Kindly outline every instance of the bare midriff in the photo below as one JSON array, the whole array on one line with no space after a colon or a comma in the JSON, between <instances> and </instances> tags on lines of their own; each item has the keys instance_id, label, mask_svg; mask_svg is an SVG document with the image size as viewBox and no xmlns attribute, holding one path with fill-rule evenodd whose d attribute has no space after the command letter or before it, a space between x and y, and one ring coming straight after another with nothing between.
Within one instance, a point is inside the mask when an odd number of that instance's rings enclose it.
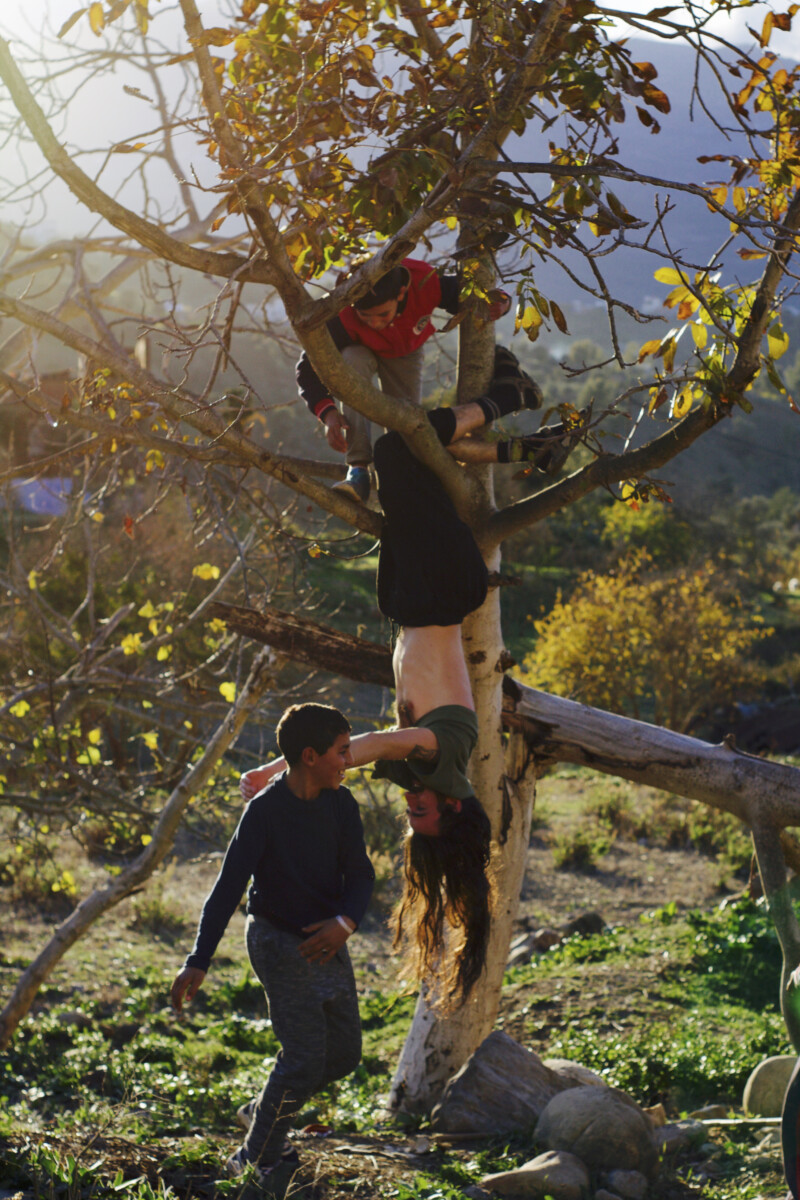
<instances>
[{"instance_id":1,"label":"bare midriff","mask_svg":"<svg viewBox=\"0 0 800 1200\"><path fill-rule=\"evenodd\" d=\"M474 703L462 645L460 625L440 626L406 627L400 630L394 651L393 664L398 705L410 705L414 722L433 709L446 705L459 705L474 710Z\"/></svg>"}]
</instances>

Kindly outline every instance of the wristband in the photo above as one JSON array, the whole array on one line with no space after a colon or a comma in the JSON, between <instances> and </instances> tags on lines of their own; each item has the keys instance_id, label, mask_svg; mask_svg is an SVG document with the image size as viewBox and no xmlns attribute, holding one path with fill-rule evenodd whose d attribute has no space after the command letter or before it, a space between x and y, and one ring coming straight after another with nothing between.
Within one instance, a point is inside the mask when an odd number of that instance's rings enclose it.
<instances>
[{"instance_id":1,"label":"wristband","mask_svg":"<svg viewBox=\"0 0 800 1200\"><path fill-rule=\"evenodd\" d=\"M335 919L347 932L349 936L354 930L350 928L347 922L341 915L337 915Z\"/></svg>"}]
</instances>

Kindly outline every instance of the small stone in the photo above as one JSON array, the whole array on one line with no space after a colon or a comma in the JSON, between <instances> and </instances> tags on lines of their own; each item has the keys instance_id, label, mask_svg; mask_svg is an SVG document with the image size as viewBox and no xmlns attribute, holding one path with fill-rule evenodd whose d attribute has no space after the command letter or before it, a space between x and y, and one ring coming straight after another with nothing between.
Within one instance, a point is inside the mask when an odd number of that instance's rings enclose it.
<instances>
[{"instance_id":1,"label":"small stone","mask_svg":"<svg viewBox=\"0 0 800 1200\"><path fill-rule=\"evenodd\" d=\"M606 922L600 913L595 911L588 911L571 918L560 927L564 936L569 937L577 934L582 937L602 933L606 927Z\"/></svg>"},{"instance_id":2,"label":"small stone","mask_svg":"<svg viewBox=\"0 0 800 1200\"><path fill-rule=\"evenodd\" d=\"M590 1085L608 1087L607 1081L595 1072L579 1063L560 1058L548 1058L543 1060L545 1066L561 1078L567 1086L575 1086Z\"/></svg>"},{"instance_id":3,"label":"small stone","mask_svg":"<svg viewBox=\"0 0 800 1200\"><path fill-rule=\"evenodd\" d=\"M666 1115L666 1111L663 1104L660 1103L653 1106L643 1109L643 1111L653 1127L657 1128L666 1125L667 1121Z\"/></svg>"},{"instance_id":4,"label":"small stone","mask_svg":"<svg viewBox=\"0 0 800 1200\"><path fill-rule=\"evenodd\" d=\"M691 1146L701 1145L706 1139L706 1129L704 1123L688 1118L675 1122L654 1130L656 1145L661 1155L671 1155Z\"/></svg>"},{"instance_id":5,"label":"small stone","mask_svg":"<svg viewBox=\"0 0 800 1200\"><path fill-rule=\"evenodd\" d=\"M644 1200L648 1186L648 1179L638 1171L632 1171L617 1169L610 1172L607 1177L608 1186L624 1200Z\"/></svg>"},{"instance_id":6,"label":"small stone","mask_svg":"<svg viewBox=\"0 0 800 1200\"><path fill-rule=\"evenodd\" d=\"M722 1104L710 1104L688 1114L690 1118L707 1121L717 1118L726 1119L730 1111L730 1107Z\"/></svg>"},{"instance_id":7,"label":"small stone","mask_svg":"<svg viewBox=\"0 0 800 1200\"><path fill-rule=\"evenodd\" d=\"M514 1170L486 1176L480 1183L503 1196L514 1197L523 1197L527 1200L543 1200L546 1196L554 1200L581 1200L588 1195L590 1182L588 1170L580 1158L563 1151L556 1151L543 1154Z\"/></svg>"},{"instance_id":8,"label":"small stone","mask_svg":"<svg viewBox=\"0 0 800 1200\"><path fill-rule=\"evenodd\" d=\"M483 1188L478 1185L471 1185L462 1190L462 1196L469 1200L491 1200L491 1194Z\"/></svg>"},{"instance_id":9,"label":"small stone","mask_svg":"<svg viewBox=\"0 0 800 1200\"><path fill-rule=\"evenodd\" d=\"M720 1148L715 1142L706 1142L699 1146L696 1152L702 1158L707 1159L718 1153Z\"/></svg>"},{"instance_id":10,"label":"small stone","mask_svg":"<svg viewBox=\"0 0 800 1200\"><path fill-rule=\"evenodd\" d=\"M544 953L560 943L564 940L564 935L557 930L549 927L543 927L536 930L533 935L534 942L533 943L535 951L539 953Z\"/></svg>"},{"instance_id":11,"label":"small stone","mask_svg":"<svg viewBox=\"0 0 800 1200\"><path fill-rule=\"evenodd\" d=\"M759 1063L748 1078L743 1092L743 1107L747 1116L780 1117L782 1110L783 1100L791 1075L798 1058L793 1055L781 1055L768 1058Z\"/></svg>"}]
</instances>

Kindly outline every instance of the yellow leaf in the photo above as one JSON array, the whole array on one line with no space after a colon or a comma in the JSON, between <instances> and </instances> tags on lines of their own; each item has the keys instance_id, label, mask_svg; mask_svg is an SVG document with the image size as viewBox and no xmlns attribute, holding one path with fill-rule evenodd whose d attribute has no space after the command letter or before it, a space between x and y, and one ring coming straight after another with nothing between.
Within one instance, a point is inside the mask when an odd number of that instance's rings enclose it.
<instances>
[{"instance_id":1,"label":"yellow leaf","mask_svg":"<svg viewBox=\"0 0 800 1200\"><path fill-rule=\"evenodd\" d=\"M654 279L660 282L670 285L685 284L685 278L676 269L664 267L655 271L654 275Z\"/></svg>"},{"instance_id":2,"label":"yellow leaf","mask_svg":"<svg viewBox=\"0 0 800 1200\"><path fill-rule=\"evenodd\" d=\"M142 834L141 837L141 845L145 846L149 845L152 841L152 836L148 834Z\"/></svg>"},{"instance_id":3,"label":"yellow leaf","mask_svg":"<svg viewBox=\"0 0 800 1200\"><path fill-rule=\"evenodd\" d=\"M448 229L453 230L457 227L458 221L455 216L450 216L445 219L445 224Z\"/></svg>"},{"instance_id":4,"label":"yellow leaf","mask_svg":"<svg viewBox=\"0 0 800 1200\"><path fill-rule=\"evenodd\" d=\"M104 515L101 511L96 511L91 514L91 518L94 522L99 524L104 522Z\"/></svg>"},{"instance_id":5,"label":"yellow leaf","mask_svg":"<svg viewBox=\"0 0 800 1200\"><path fill-rule=\"evenodd\" d=\"M640 348L637 361L641 362L647 357L651 355L655 355L659 350L661 346L661 339L653 339L644 343Z\"/></svg>"},{"instance_id":6,"label":"yellow leaf","mask_svg":"<svg viewBox=\"0 0 800 1200\"><path fill-rule=\"evenodd\" d=\"M702 349L706 346L708 337L708 328L701 322L694 322L690 327L693 339L698 349Z\"/></svg>"},{"instance_id":7,"label":"yellow leaf","mask_svg":"<svg viewBox=\"0 0 800 1200\"><path fill-rule=\"evenodd\" d=\"M121 647L125 656L131 656L141 652L141 633L137 632L125 636L121 642Z\"/></svg>"},{"instance_id":8,"label":"yellow leaf","mask_svg":"<svg viewBox=\"0 0 800 1200\"><path fill-rule=\"evenodd\" d=\"M30 711L31 705L25 700L21 700L14 705L9 710L13 716L20 718Z\"/></svg>"},{"instance_id":9,"label":"yellow leaf","mask_svg":"<svg viewBox=\"0 0 800 1200\"><path fill-rule=\"evenodd\" d=\"M734 206L737 212L742 212L746 205L746 192L744 188L740 187L733 188L733 200Z\"/></svg>"},{"instance_id":10,"label":"yellow leaf","mask_svg":"<svg viewBox=\"0 0 800 1200\"><path fill-rule=\"evenodd\" d=\"M91 28L95 35L99 36L105 26L105 19L102 2L95 2L90 5L89 10L89 19Z\"/></svg>"},{"instance_id":11,"label":"yellow leaf","mask_svg":"<svg viewBox=\"0 0 800 1200\"><path fill-rule=\"evenodd\" d=\"M207 563L203 563L194 567L192 574L197 577L203 580L217 580L220 576L220 570L217 566Z\"/></svg>"},{"instance_id":12,"label":"yellow leaf","mask_svg":"<svg viewBox=\"0 0 800 1200\"><path fill-rule=\"evenodd\" d=\"M684 387L676 397L673 403L673 415L677 418L683 417L691 409L692 395L691 387Z\"/></svg>"},{"instance_id":13,"label":"yellow leaf","mask_svg":"<svg viewBox=\"0 0 800 1200\"><path fill-rule=\"evenodd\" d=\"M154 617L157 615L157 611L152 604L152 602L148 599L144 605L138 610L138 616L146 619Z\"/></svg>"},{"instance_id":14,"label":"yellow leaf","mask_svg":"<svg viewBox=\"0 0 800 1200\"><path fill-rule=\"evenodd\" d=\"M161 646L157 652L157 661L165 661L171 656L172 650L172 646Z\"/></svg>"},{"instance_id":15,"label":"yellow leaf","mask_svg":"<svg viewBox=\"0 0 800 1200\"><path fill-rule=\"evenodd\" d=\"M158 735L157 731L150 730L141 735L142 739L147 747L152 750L158 749Z\"/></svg>"},{"instance_id":16,"label":"yellow leaf","mask_svg":"<svg viewBox=\"0 0 800 1200\"><path fill-rule=\"evenodd\" d=\"M236 695L236 687L235 683L228 681L219 685L219 691L228 703L233 703Z\"/></svg>"},{"instance_id":17,"label":"yellow leaf","mask_svg":"<svg viewBox=\"0 0 800 1200\"><path fill-rule=\"evenodd\" d=\"M28 584L29 590L37 590L38 586L37 580L38 578L38 572L35 570L31 570L28 575Z\"/></svg>"},{"instance_id":18,"label":"yellow leaf","mask_svg":"<svg viewBox=\"0 0 800 1200\"><path fill-rule=\"evenodd\" d=\"M101 741L102 735L100 728L93 728L87 735L88 741L93 745L97 745Z\"/></svg>"},{"instance_id":19,"label":"yellow leaf","mask_svg":"<svg viewBox=\"0 0 800 1200\"><path fill-rule=\"evenodd\" d=\"M774 322L767 332L768 352L772 359L778 359L785 353L789 346L789 337L785 332L779 322Z\"/></svg>"}]
</instances>

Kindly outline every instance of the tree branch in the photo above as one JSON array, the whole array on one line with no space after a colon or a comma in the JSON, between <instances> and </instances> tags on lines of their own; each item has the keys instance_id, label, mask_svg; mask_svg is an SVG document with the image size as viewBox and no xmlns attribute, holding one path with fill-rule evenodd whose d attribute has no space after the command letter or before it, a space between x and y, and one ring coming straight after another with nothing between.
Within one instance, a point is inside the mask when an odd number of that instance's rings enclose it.
<instances>
[{"instance_id":1,"label":"tree branch","mask_svg":"<svg viewBox=\"0 0 800 1200\"><path fill-rule=\"evenodd\" d=\"M249 260L238 255L205 251L192 247L165 233L162 229L124 207L95 184L81 169L58 141L14 60L7 42L0 37L0 77L7 86L14 104L55 174L62 179L77 198L91 211L95 212L162 258L195 271L245 281L276 285L276 273L273 267L262 260Z\"/></svg>"}]
</instances>

